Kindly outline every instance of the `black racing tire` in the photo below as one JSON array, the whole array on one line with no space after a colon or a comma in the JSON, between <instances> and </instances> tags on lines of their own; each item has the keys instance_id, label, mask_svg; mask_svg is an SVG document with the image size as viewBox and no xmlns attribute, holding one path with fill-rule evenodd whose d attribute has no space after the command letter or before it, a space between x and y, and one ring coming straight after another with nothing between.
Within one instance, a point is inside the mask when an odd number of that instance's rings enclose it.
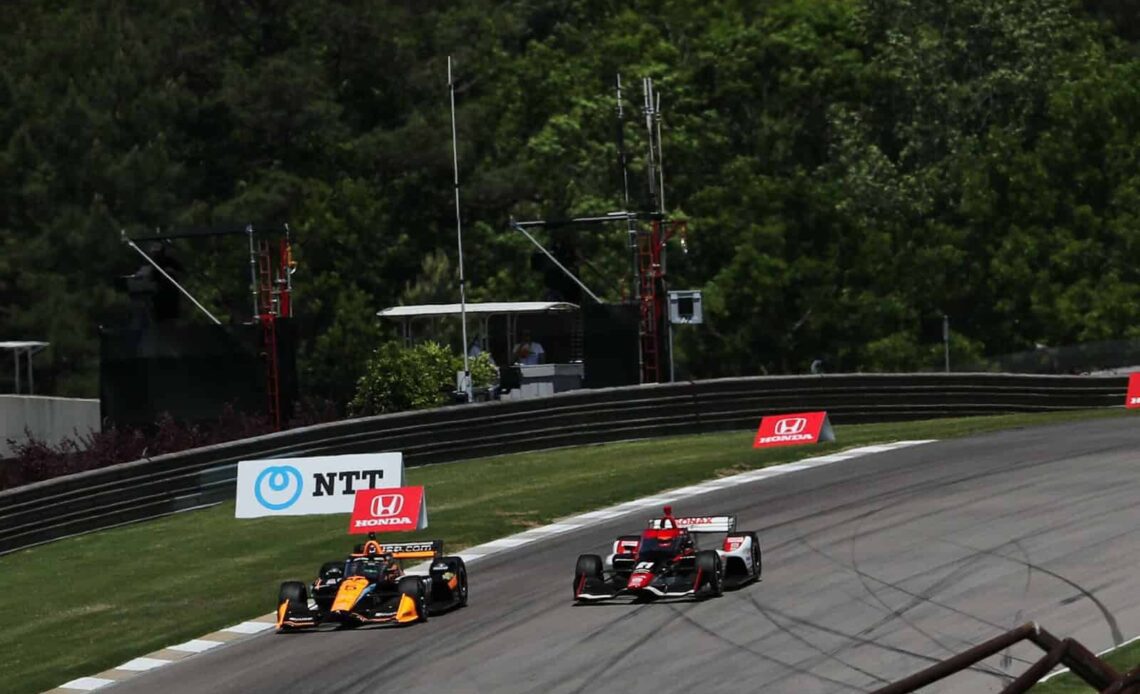
<instances>
[{"instance_id":1,"label":"black racing tire","mask_svg":"<svg viewBox=\"0 0 1140 694\"><path fill-rule=\"evenodd\" d=\"M446 568L439 567L438 563L434 564L431 573L433 580L438 580L437 586L447 583L442 576L446 573L453 573L458 579L456 607L465 607L468 601L469 589L467 574L464 560L457 556L445 556L437 561L445 564Z\"/></svg>"},{"instance_id":2,"label":"black racing tire","mask_svg":"<svg viewBox=\"0 0 1140 694\"><path fill-rule=\"evenodd\" d=\"M758 534L754 532L749 532L748 534L752 540L752 555L755 574L755 578L758 582L762 576L762 553L759 541Z\"/></svg>"},{"instance_id":3,"label":"black racing tire","mask_svg":"<svg viewBox=\"0 0 1140 694\"><path fill-rule=\"evenodd\" d=\"M322 580L335 579L340 579L344 577L344 573L345 561L330 561L323 564L318 573L318 578Z\"/></svg>"},{"instance_id":4,"label":"black racing tire","mask_svg":"<svg viewBox=\"0 0 1140 694\"><path fill-rule=\"evenodd\" d=\"M288 601L291 607L303 609L307 609L308 599L307 590L304 583L297 581L288 581L282 583L279 590L279 596L277 602L277 606Z\"/></svg>"},{"instance_id":5,"label":"black racing tire","mask_svg":"<svg viewBox=\"0 0 1140 694\"><path fill-rule=\"evenodd\" d=\"M696 553L696 567L700 571L702 579L702 586L696 586L698 590L703 586L709 586L709 596L717 597L723 594L723 577L722 562L718 553L712 549Z\"/></svg>"},{"instance_id":6,"label":"black racing tire","mask_svg":"<svg viewBox=\"0 0 1140 694\"><path fill-rule=\"evenodd\" d=\"M577 599L580 588L586 579L592 579L603 580L603 562L601 556L588 554L579 556L576 563L575 574L572 587L575 599Z\"/></svg>"},{"instance_id":7,"label":"black racing tire","mask_svg":"<svg viewBox=\"0 0 1140 694\"><path fill-rule=\"evenodd\" d=\"M419 618L419 622L428 622L428 613L426 601L426 592L420 578L416 576L405 576L400 578L397 584L397 590L403 595L407 595L416 601Z\"/></svg>"}]
</instances>

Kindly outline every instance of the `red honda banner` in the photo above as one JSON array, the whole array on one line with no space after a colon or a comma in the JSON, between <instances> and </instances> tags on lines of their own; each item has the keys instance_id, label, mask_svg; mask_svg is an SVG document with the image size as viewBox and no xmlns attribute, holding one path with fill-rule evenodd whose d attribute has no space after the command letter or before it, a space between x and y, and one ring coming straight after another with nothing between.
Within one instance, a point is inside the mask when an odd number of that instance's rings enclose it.
<instances>
[{"instance_id":1,"label":"red honda banner","mask_svg":"<svg viewBox=\"0 0 1140 694\"><path fill-rule=\"evenodd\" d=\"M763 417L754 440L753 448L761 448L833 441L835 436L825 411L775 415Z\"/></svg>"},{"instance_id":2,"label":"red honda banner","mask_svg":"<svg viewBox=\"0 0 1140 694\"><path fill-rule=\"evenodd\" d=\"M1130 374L1128 389L1126 397L1126 408L1140 408L1140 372Z\"/></svg>"},{"instance_id":3,"label":"red honda banner","mask_svg":"<svg viewBox=\"0 0 1140 694\"><path fill-rule=\"evenodd\" d=\"M349 534L357 534L377 532L409 531L427 528L427 516L426 501L423 486L413 487L387 488L358 490L355 495L354 508L350 521Z\"/></svg>"}]
</instances>

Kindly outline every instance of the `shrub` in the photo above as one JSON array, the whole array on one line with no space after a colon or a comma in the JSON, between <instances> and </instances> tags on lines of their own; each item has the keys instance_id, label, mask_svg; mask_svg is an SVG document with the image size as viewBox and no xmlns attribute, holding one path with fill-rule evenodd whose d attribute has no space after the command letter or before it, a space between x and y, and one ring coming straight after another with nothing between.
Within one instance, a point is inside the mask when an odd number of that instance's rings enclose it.
<instances>
[{"instance_id":1,"label":"shrub","mask_svg":"<svg viewBox=\"0 0 1140 694\"><path fill-rule=\"evenodd\" d=\"M456 373L463 368L462 357L437 343L428 341L406 348L396 343L388 343L376 350L366 367L365 373L358 381L356 393L349 407L350 415L362 416L441 406L450 401L450 395L455 389ZM497 371L485 352L470 361L473 385L477 387L487 387L495 381Z\"/></svg>"}]
</instances>

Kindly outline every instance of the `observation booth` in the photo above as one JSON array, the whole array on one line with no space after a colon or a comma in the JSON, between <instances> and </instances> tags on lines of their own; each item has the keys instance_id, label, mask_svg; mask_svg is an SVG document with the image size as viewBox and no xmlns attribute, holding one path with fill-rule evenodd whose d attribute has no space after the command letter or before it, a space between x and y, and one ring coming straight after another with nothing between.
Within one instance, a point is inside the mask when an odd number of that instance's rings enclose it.
<instances>
[{"instance_id":1,"label":"observation booth","mask_svg":"<svg viewBox=\"0 0 1140 694\"><path fill-rule=\"evenodd\" d=\"M468 351L473 343L489 354L500 372L499 395L500 399L519 399L543 396L581 388L585 375L583 360L581 313L577 304L552 301L530 301L526 302L468 302L465 307L468 321ZM378 312L379 317L399 322L404 343L409 346L418 339L445 335L458 342L451 333L458 333L462 309L459 303L388 307ZM543 347L544 353L541 363L530 365L518 364L513 352L526 331ZM461 383L462 373L457 375L457 386Z\"/></svg>"},{"instance_id":2,"label":"observation booth","mask_svg":"<svg viewBox=\"0 0 1140 694\"><path fill-rule=\"evenodd\" d=\"M46 349L50 343L41 341L5 341L0 343L0 350L12 352L13 358L13 378L14 394L21 394L21 360L26 368L27 395L34 395L34 378L32 364L32 360L35 354Z\"/></svg>"}]
</instances>

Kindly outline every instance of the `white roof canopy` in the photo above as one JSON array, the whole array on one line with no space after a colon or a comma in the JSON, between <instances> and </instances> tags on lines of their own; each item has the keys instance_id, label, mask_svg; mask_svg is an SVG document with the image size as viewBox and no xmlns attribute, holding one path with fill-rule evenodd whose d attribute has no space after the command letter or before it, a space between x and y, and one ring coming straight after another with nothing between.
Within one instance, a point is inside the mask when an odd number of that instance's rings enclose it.
<instances>
[{"instance_id":1,"label":"white roof canopy","mask_svg":"<svg viewBox=\"0 0 1140 694\"><path fill-rule=\"evenodd\" d=\"M574 311L579 309L578 305L565 302L490 302L476 303L468 302L466 306L466 312L473 315L541 313L563 311ZM388 307L376 313L379 317L398 319L420 317L435 317L461 315L461 304L432 304Z\"/></svg>"},{"instance_id":2,"label":"white roof canopy","mask_svg":"<svg viewBox=\"0 0 1140 694\"><path fill-rule=\"evenodd\" d=\"M49 344L48 342L34 341L4 341L0 343L0 349L26 349L47 347Z\"/></svg>"}]
</instances>

